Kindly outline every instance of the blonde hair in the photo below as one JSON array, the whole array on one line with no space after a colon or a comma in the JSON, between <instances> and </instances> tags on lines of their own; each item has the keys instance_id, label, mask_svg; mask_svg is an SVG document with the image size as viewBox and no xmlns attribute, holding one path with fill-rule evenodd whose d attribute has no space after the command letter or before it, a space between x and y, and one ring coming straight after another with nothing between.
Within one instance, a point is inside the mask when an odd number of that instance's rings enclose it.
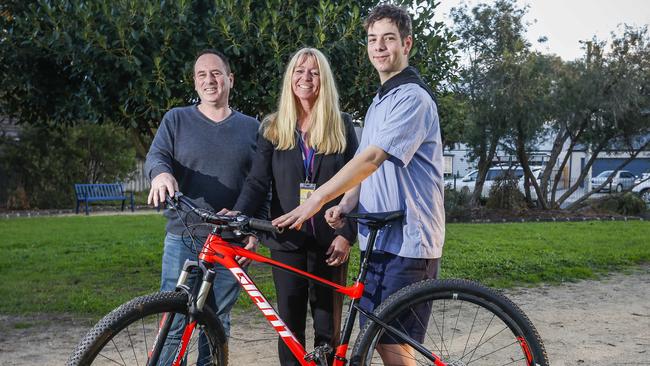
<instances>
[{"instance_id":1,"label":"blonde hair","mask_svg":"<svg viewBox=\"0 0 650 366\"><path fill-rule=\"evenodd\" d=\"M311 48L303 48L294 54L286 68L283 80L281 94L276 112L265 118L266 126L263 133L264 137L273 143L278 150L287 150L295 148L295 133L296 125L299 115L299 105L293 93L292 86L292 76L295 68L310 57L316 60L319 69L320 79L320 89L310 118L309 137L309 143L317 153L325 154L342 153L346 147L345 129L339 107L338 94L332 72L325 56L318 50Z\"/></svg>"}]
</instances>

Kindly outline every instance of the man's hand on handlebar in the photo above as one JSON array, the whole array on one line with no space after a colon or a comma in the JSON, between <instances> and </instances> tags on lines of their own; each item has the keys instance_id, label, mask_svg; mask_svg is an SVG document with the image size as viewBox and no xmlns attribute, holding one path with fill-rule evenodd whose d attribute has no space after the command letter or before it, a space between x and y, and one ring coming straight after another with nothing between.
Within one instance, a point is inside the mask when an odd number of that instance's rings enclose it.
<instances>
[{"instance_id":1,"label":"man's hand on handlebar","mask_svg":"<svg viewBox=\"0 0 650 366\"><path fill-rule=\"evenodd\" d=\"M166 196L173 197L175 192L179 190L178 184L176 180L172 174L164 172L158 175L154 178L151 183L151 189L149 193L147 202L149 205L153 204L156 208L161 203L165 202Z\"/></svg>"},{"instance_id":2,"label":"man's hand on handlebar","mask_svg":"<svg viewBox=\"0 0 650 366\"><path fill-rule=\"evenodd\" d=\"M224 208L217 212L218 215L232 216L236 216L240 214L242 212L229 210L225 208Z\"/></svg>"}]
</instances>

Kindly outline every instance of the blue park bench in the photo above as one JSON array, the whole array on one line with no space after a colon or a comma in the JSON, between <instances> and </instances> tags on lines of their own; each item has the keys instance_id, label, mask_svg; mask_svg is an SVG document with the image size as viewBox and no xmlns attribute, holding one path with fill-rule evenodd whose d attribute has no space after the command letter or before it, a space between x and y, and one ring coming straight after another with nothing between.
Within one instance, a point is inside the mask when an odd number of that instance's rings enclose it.
<instances>
[{"instance_id":1,"label":"blue park bench","mask_svg":"<svg viewBox=\"0 0 650 366\"><path fill-rule=\"evenodd\" d=\"M125 192L122 183L112 183L110 184L75 184L76 200L77 198L76 208L76 212L78 215L81 202L85 202L85 211L87 216L89 213L89 203L95 201L99 201L122 200L121 210L124 211L126 199L130 199L130 203L131 211L134 212L134 197L133 192ZM131 194L128 197L127 194Z\"/></svg>"}]
</instances>

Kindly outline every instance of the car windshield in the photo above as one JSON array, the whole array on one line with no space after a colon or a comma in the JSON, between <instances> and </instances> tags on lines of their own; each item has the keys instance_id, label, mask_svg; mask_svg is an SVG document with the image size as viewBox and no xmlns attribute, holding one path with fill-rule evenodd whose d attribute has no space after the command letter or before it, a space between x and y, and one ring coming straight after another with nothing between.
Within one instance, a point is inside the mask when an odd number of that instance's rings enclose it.
<instances>
[{"instance_id":1,"label":"car windshield","mask_svg":"<svg viewBox=\"0 0 650 366\"><path fill-rule=\"evenodd\" d=\"M518 179L524 175L522 168L496 167L498 168L491 168L488 172L486 179L487 181L495 180L507 174L513 176Z\"/></svg>"},{"instance_id":2,"label":"car windshield","mask_svg":"<svg viewBox=\"0 0 650 366\"><path fill-rule=\"evenodd\" d=\"M611 175L613 171L612 170L602 171L599 175L596 176L600 178L605 178L610 176Z\"/></svg>"}]
</instances>

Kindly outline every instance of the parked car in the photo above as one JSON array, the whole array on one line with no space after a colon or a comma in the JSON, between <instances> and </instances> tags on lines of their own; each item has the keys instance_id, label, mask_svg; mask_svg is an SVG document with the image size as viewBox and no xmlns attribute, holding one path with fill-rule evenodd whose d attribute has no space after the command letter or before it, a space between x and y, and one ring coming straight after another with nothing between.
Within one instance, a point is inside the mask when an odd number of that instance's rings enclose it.
<instances>
[{"instance_id":1,"label":"parked car","mask_svg":"<svg viewBox=\"0 0 650 366\"><path fill-rule=\"evenodd\" d=\"M650 204L650 173L643 173L642 176L635 181L636 186L631 190L637 194L647 203L645 204Z\"/></svg>"},{"instance_id":2,"label":"parked car","mask_svg":"<svg viewBox=\"0 0 650 366\"><path fill-rule=\"evenodd\" d=\"M523 175L523 168L519 166L514 167L506 165L500 165L489 168L486 177L481 194L482 197L487 197L494 182L498 178L511 171L517 179L521 178ZM478 174L478 170L475 169L471 171L461 179L457 179L455 185L455 190L460 191L465 188L470 192L474 191L475 186ZM446 180L445 184L452 189L454 189L454 184L453 180Z\"/></svg>"},{"instance_id":3,"label":"parked car","mask_svg":"<svg viewBox=\"0 0 650 366\"><path fill-rule=\"evenodd\" d=\"M537 166L531 166L531 171L533 175L537 181L538 185L541 185L541 179L543 172L544 168ZM529 187L531 194L531 198L533 201L537 200L537 194L533 185L530 181L527 183ZM525 193L525 186L526 182L523 173L519 180L519 188L522 193Z\"/></svg>"},{"instance_id":4,"label":"parked car","mask_svg":"<svg viewBox=\"0 0 650 366\"><path fill-rule=\"evenodd\" d=\"M628 171L624 170L619 170L608 185L604 186L599 192L613 192L611 191L621 192L632 187L636 178L634 174ZM595 190L611 176L615 172L612 170L606 170L591 179L592 190Z\"/></svg>"},{"instance_id":5,"label":"parked car","mask_svg":"<svg viewBox=\"0 0 650 366\"><path fill-rule=\"evenodd\" d=\"M460 191L465 188L472 192L474 188L478 173L477 169L472 170L462 178L451 179L445 181L445 183L450 189L454 189Z\"/></svg>"}]
</instances>

